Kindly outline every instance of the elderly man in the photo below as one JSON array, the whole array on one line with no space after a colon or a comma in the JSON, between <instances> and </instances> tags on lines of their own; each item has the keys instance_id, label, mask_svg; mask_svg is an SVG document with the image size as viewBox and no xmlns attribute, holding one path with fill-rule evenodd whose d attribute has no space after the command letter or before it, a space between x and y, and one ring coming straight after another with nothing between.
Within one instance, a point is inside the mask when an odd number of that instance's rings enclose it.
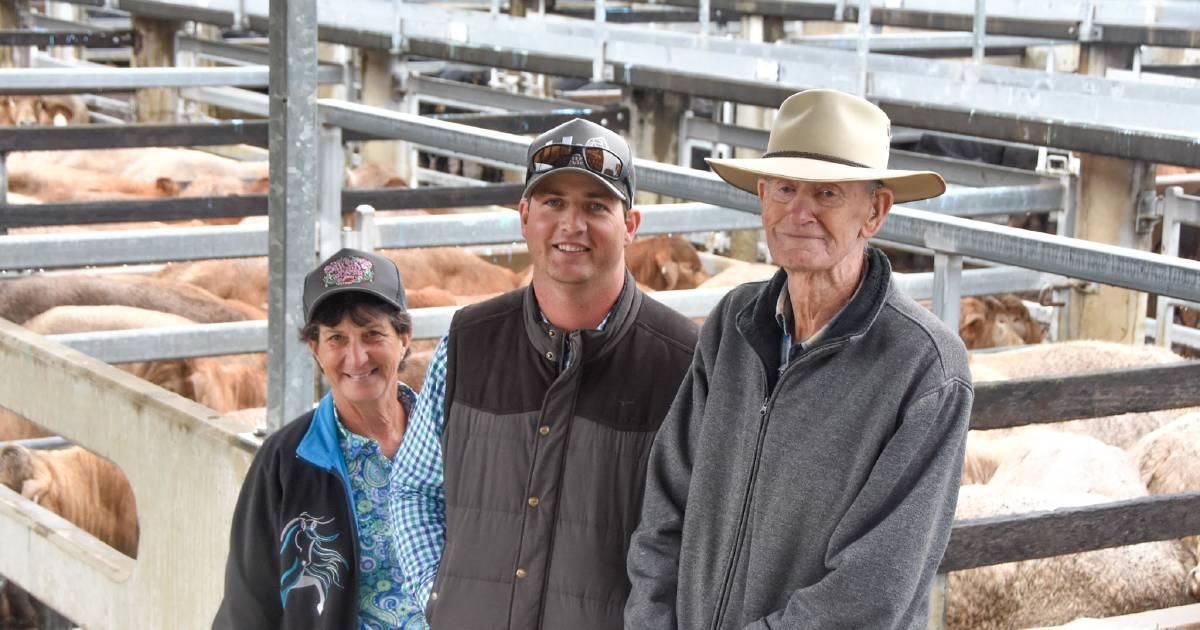
<instances>
[{"instance_id":1,"label":"elderly man","mask_svg":"<svg viewBox=\"0 0 1200 630\"><path fill-rule=\"evenodd\" d=\"M643 295L624 265L624 247L633 241L641 216L633 209L634 175L631 153L620 135L578 118L544 133L529 146L525 192L519 206L521 226L533 263L532 285L460 310L435 353L414 413L412 432L402 446L395 520L401 524L399 552L409 591L425 608L432 628L456 630L620 630L628 587L625 562L628 541L640 513L645 466L654 436L691 361L697 330L691 321Z\"/></svg>"},{"instance_id":2,"label":"elderly man","mask_svg":"<svg viewBox=\"0 0 1200 630\"><path fill-rule=\"evenodd\" d=\"M947 543L957 492L972 394L964 346L952 331L893 286L888 258L865 243L878 232L893 203L927 198L944 193L945 183L934 173L887 170L890 124L882 110L864 100L831 90L811 90L789 97L780 108L762 159L710 160L713 169L730 184L759 196L769 251L782 269L769 281L742 285L725 297L705 323L694 361L652 450L641 522L633 537L628 561L632 590L626 610L627 629L734 629L925 628L929 587Z\"/></svg>"}]
</instances>

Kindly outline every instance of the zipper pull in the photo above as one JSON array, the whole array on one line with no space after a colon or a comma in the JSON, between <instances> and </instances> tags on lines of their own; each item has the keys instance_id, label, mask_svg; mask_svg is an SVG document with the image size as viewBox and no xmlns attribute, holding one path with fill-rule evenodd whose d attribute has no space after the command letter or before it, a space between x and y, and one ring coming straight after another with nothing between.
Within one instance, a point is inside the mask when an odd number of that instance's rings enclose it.
<instances>
[{"instance_id":1,"label":"zipper pull","mask_svg":"<svg viewBox=\"0 0 1200 630\"><path fill-rule=\"evenodd\" d=\"M762 405L760 409L760 416L766 417L767 410L770 398L764 398Z\"/></svg>"}]
</instances>

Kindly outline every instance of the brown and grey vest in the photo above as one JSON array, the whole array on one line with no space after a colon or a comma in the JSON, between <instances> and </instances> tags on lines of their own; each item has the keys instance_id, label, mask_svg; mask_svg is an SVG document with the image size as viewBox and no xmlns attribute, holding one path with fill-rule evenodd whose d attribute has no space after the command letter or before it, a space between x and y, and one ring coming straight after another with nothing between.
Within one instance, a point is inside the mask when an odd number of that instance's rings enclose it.
<instances>
[{"instance_id":1,"label":"brown and grey vest","mask_svg":"<svg viewBox=\"0 0 1200 630\"><path fill-rule=\"evenodd\" d=\"M603 331L576 331L566 335L541 320L531 287L459 310L450 327L443 445L447 527L446 542L428 611L430 624L438 630L593 630L621 630L624 604L629 591L625 559L631 533L638 523L649 447L691 361L697 337L694 323L642 294L630 276ZM564 347L569 345L570 362L561 370Z\"/></svg>"}]
</instances>

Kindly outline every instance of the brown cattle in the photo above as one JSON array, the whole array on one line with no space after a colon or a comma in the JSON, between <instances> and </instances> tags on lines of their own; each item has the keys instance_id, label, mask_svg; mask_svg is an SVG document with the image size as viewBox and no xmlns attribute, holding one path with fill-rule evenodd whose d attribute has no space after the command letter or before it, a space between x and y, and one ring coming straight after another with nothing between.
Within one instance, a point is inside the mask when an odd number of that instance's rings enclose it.
<instances>
[{"instance_id":1,"label":"brown cattle","mask_svg":"<svg viewBox=\"0 0 1200 630\"><path fill-rule=\"evenodd\" d=\"M637 281L652 290L679 290L696 288L709 278L695 249L687 240L677 236L658 236L653 238L637 240L625 248L625 256L626 264Z\"/></svg>"},{"instance_id":2,"label":"brown cattle","mask_svg":"<svg viewBox=\"0 0 1200 630\"><path fill-rule=\"evenodd\" d=\"M701 284L699 288L709 288L732 287L747 283L770 279L779 269L778 266L760 263L735 262Z\"/></svg>"},{"instance_id":3,"label":"brown cattle","mask_svg":"<svg viewBox=\"0 0 1200 630\"><path fill-rule=\"evenodd\" d=\"M131 557L136 557L138 534L135 499L128 481L122 471L109 461L79 447L47 451L35 451L19 445L9 445L0 450L0 481L24 497L61 516L117 550Z\"/></svg>"},{"instance_id":4,"label":"brown cattle","mask_svg":"<svg viewBox=\"0 0 1200 630\"><path fill-rule=\"evenodd\" d=\"M159 361L116 365L152 383L221 412L266 405L266 364L264 354L249 354ZM186 326L195 324L192 320L172 314L124 306L105 305L101 306L62 306L53 308L25 322L26 328L45 335L95 331Z\"/></svg>"},{"instance_id":5,"label":"brown cattle","mask_svg":"<svg viewBox=\"0 0 1200 630\"><path fill-rule=\"evenodd\" d=\"M947 628L966 630L998 630L1059 625L1080 617L1107 617L1192 603L1182 587L1190 558L1177 539L990 566L948 574ZM1112 502L1112 498L1098 494L1066 492L1036 486L966 485L960 489L955 518L970 519ZM1078 471L1082 474L1104 474L1104 471Z\"/></svg>"},{"instance_id":6,"label":"brown cattle","mask_svg":"<svg viewBox=\"0 0 1200 630\"><path fill-rule=\"evenodd\" d=\"M346 175L345 184L347 188L356 189L397 188L408 188L408 182L396 171L370 162L349 170Z\"/></svg>"},{"instance_id":7,"label":"brown cattle","mask_svg":"<svg viewBox=\"0 0 1200 630\"><path fill-rule=\"evenodd\" d=\"M265 314L259 309L235 300L224 300L198 287L189 284L144 277L93 276L77 275L49 276L39 275L0 281L0 316L19 324L55 306L70 305L123 305L176 314L200 323L243 321L251 319L265 319Z\"/></svg>"},{"instance_id":8,"label":"brown cattle","mask_svg":"<svg viewBox=\"0 0 1200 630\"><path fill-rule=\"evenodd\" d=\"M41 124L39 118L39 103L37 97L29 96L7 96L0 98L0 125L7 126L31 126Z\"/></svg>"},{"instance_id":9,"label":"brown cattle","mask_svg":"<svg viewBox=\"0 0 1200 630\"><path fill-rule=\"evenodd\" d=\"M25 418L5 408L0 407L0 442L35 438L51 436L52 434Z\"/></svg>"},{"instance_id":10,"label":"brown cattle","mask_svg":"<svg viewBox=\"0 0 1200 630\"><path fill-rule=\"evenodd\" d=\"M1141 438L1131 451L1138 464L1142 480L1152 494L1166 494L1188 492L1200 492L1200 411L1187 414ZM1189 575L1188 589L1193 597L1200 601L1200 535L1185 537L1182 541L1193 556L1194 566Z\"/></svg>"},{"instance_id":11,"label":"brown cattle","mask_svg":"<svg viewBox=\"0 0 1200 630\"><path fill-rule=\"evenodd\" d=\"M39 97L39 123L46 125L54 125L58 126L87 124L90 120L89 112L85 101L77 95L47 95Z\"/></svg>"},{"instance_id":12,"label":"brown cattle","mask_svg":"<svg viewBox=\"0 0 1200 630\"><path fill-rule=\"evenodd\" d=\"M155 277L167 280L195 285L221 298L234 300L266 310L267 306L268 276L268 262L266 256L252 258L220 259L186 262L168 263Z\"/></svg>"},{"instance_id":13,"label":"brown cattle","mask_svg":"<svg viewBox=\"0 0 1200 630\"><path fill-rule=\"evenodd\" d=\"M462 248L454 247L382 250L378 253L391 259L397 265L406 288L410 290L433 286L457 295L480 295L504 292L517 287L516 275L507 268L490 263Z\"/></svg>"},{"instance_id":14,"label":"brown cattle","mask_svg":"<svg viewBox=\"0 0 1200 630\"><path fill-rule=\"evenodd\" d=\"M1044 331L1039 323L1034 320L1019 298L1009 293L999 296L965 297L960 301L960 320L959 333L967 348L976 349L1041 343L1044 338Z\"/></svg>"},{"instance_id":15,"label":"brown cattle","mask_svg":"<svg viewBox=\"0 0 1200 630\"><path fill-rule=\"evenodd\" d=\"M1100 341L1072 341L1059 343L1035 345L997 352L971 354L970 365L975 381L1044 377L1125 368L1176 363L1184 360L1167 350L1153 346L1140 345L1136 346ZM1175 419L1190 410L1168 410L1133 413L1055 423L1056 430L1089 435L1109 444L1122 448L1129 448L1143 436ZM1011 429L1002 429L990 432L994 434L1027 431L1027 426Z\"/></svg>"},{"instance_id":16,"label":"brown cattle","mask_svg":"<svg viewBox=\"0 0 1200 630\"><path fill-rule=\"evenodd\" d=\"M15 166L9 169L9 190L47 203L56 202L79 202L105 200L173 197L179 195L180 188L174 179L163 177L146 182L80 169L59 166L27 168Z\"/></svg>"}]
</instances>

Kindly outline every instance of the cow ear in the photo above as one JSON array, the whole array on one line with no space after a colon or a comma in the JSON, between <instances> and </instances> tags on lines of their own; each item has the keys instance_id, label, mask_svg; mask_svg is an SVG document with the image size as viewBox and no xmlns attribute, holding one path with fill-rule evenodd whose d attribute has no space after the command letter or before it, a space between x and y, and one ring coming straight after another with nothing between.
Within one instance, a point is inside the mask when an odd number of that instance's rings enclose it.
<instances>
[{"instance_id":1,"label":"cow ear","mask_svg":"<svg viewBox=\"0 0 1200 630\"><path fill-rule=\"evenodd\" d=\"M976 312L964 313L962 320L960 321L959 334L967 348L974 348L983 338L986 325L986 319L984 315Z\"/></svg>"},{"instance_id":2,"label":"cow ear","mask_svg":"<svg viewBox=\"0 0 1200 630\"><path fill-rule=\"evenodd\" d=\"M159 192L166 196L179 196L181 189L177 182L167 177L161 177L156 179L155 185Z\"/></svg>"}]
</instances>

